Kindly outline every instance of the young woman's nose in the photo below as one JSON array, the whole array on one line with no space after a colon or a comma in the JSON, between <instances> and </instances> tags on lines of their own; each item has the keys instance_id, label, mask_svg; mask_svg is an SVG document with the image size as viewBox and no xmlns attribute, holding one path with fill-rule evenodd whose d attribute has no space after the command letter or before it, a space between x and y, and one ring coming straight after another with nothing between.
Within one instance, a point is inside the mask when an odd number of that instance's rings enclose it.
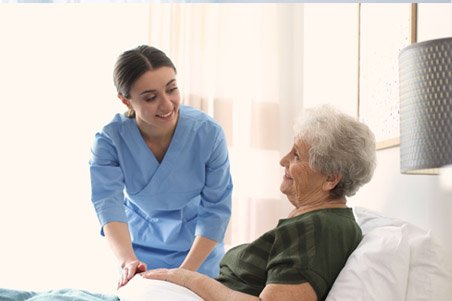
<instances>
[{"instance_id":1,"label":"young woman's nose","mask_svg":"<svg viewBox=\"0 0 452 301\"><path fill-rule=\"evenodd\" d=\"M160 110L171 110L173 106L173 105L169 96L165 93L163 93L161 98L160 105L159 103Z\"/></svg>"}]
</instances>

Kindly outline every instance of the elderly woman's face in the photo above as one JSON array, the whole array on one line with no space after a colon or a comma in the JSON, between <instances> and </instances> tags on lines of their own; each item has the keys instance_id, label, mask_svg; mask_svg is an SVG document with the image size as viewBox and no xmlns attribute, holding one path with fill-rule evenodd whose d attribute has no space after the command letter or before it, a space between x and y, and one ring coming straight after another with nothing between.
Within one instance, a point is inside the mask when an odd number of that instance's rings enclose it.
<instances>
[{"instance_id":1,"label":"elderly woman's face","mask_svg":"<svg viewBox=\"0 0 452 301\"><path fill-rule=\"evenodd\" d=\"M317 202L322 195L322 186L325 176L320 173L311 169L309 165L309 150L310 146L305 143L300 139L296 139L292 149L288 154L281 159L280 164L286 169L280 189L282 193L286 194L289 199L294 205L312 203Z\"/></svg>"}]
</instances>

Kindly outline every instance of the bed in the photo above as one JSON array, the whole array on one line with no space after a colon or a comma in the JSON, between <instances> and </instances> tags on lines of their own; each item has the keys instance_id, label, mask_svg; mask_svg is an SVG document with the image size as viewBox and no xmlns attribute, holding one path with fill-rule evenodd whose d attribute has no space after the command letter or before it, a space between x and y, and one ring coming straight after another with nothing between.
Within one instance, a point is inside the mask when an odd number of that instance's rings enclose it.
<instances>
[{"instance_id":1,"label":"bed","mask_svg":"<svg viewBox=\"0 0 452 301\"><path fill-rule=\"evenodd\" d=\"M345 266L340 273L328 295L325 301L452 301L452 257L430 231L425 231L414 225L399 219L387 217L377 212L361 207L353 207L355 217L365 236L357 248L348 259ZM164 288L165 283L157 283L147 279L132 279L130 286L118 291L118 296L124 301L157 300L179 300L190 301L203 300L189 290L185 295L183 290L178 291L178 295L169 295L166 291L171 291L171 287ZM157 291L162 292L160 296L153 295Z\"/></svg>"},{"instance_id":2,"label":"bed","mask_svg":"<svg viewBox=\"0 0 452 301\"><path fill-rule=\"evenodd\" d=\"M402 301L448 301L452 300L452 257L435 237L428 231L423 230L412 224L399 219L387 217L377 212L361 207L354 207L353 211L364 235L363 239L357 248L348 259L345 266L338 276L326 299L328 301ZM86 291L66 289L43 292L35 292L0 289L0 301L51 300L117 301L168 300L194 301L202 300L198 295L183 287L168 282L146 279L136 275L125 287L118 290L117 296L91 293Z\"/></svg>"}]
</instances>

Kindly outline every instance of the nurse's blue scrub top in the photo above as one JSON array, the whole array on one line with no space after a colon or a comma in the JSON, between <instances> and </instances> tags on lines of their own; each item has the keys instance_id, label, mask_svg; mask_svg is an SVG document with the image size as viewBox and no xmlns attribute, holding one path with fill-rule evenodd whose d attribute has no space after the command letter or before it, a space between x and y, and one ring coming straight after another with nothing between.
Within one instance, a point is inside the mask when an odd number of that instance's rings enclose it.
<instances>
[{"instance_id":1,"label":"nurse's blue scrub top","mask_svg":"<svg viewBox=\"0 0 452 301\"><path fill-rule=\"evenodd\" d=\"M140 134L134 118L128 118L118 113L111 122L105 126L101 132L96 134L90 164L92 199L101 226L114 221L128 223L134 251L138 259L146 263L148 268L174 268L180 266L191 247L196 234L219 242L198 271L213 278L219 273L219 262L224 254L223 238L230 218L232 185L227 146L223 130L215 120L201 111L185 106L180 106L178 122L170 145L161 164L155 157Z\"/></svg>"}]
</instances>

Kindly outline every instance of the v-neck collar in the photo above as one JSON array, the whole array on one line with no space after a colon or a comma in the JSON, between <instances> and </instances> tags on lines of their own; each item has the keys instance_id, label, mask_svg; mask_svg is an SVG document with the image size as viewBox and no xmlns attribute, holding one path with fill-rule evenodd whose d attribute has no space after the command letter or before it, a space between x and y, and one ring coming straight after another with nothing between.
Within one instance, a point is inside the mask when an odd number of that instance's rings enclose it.
<instances>
[{"instance_id":1,"label":"v-neck collar","mask_svg":"<svg viewBox=\"0 0 452 301\"><path fill-rule=\"evenodd\" d=\"M161 166L166 161L169 154L170 154L173 147L174 141L176 141L180 126L182 118L181 116L180 107L179 109L178 120L176 124L176 128L175 129L169 145L161 162L158 161L158 160L152 151L147 144L144 138L141 133L139 128L134 118L130 120L131 122L134 139L138 142L140 148L142 148L148 153L147 157L151 157L151 161L158 166Z\"/></svg>"},{"instance_id":2,"label":"v-neck collar","mask_svg":"<svg viewBox=\"0 0 452 301\"><path fill-rule=\"evenodd\" d=\"M151 160L156 169L155 173L147 186L151 186L158 185L162 179L166 178L176 164L176 162L180 157L186 143L190 135L187 135L194 125L190 118L186 117L184 106L180 106L179 111L179 115L177 125L169 146L162 161L160 164L150 149L143 138L136 123L135 119L132 119L128 122L123 136L129 145L135 145L136 149L131 150L134 152L140 153L139 157Z\"/></svg>"}]
</instances>

